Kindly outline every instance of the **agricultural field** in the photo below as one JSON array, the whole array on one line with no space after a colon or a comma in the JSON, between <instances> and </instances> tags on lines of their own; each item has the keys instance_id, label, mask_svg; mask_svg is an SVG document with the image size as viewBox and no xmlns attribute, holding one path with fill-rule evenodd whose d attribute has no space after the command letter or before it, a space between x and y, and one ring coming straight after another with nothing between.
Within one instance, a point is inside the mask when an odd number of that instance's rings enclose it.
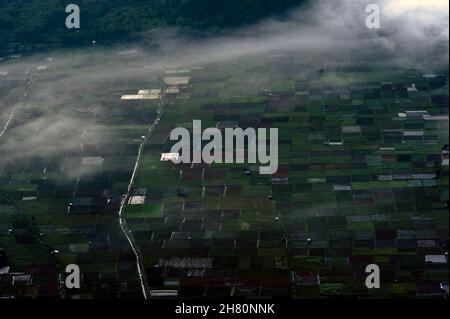
<instances>
[{"instance_id":1,"label":"agricultural field","mask_svg":"<svg viewBox=\"0 0 450 319\"><path fill-rule=\"evenodd\" d=\"M0 299L151 299L169 299L178 304L174 314L207 314L210 305L201 306L201 302L223 299L267 302L294 300L296 312L299 299L448 299L449 187L449 5L445 0L263 0L81 1L68 5L40 0L7 0L0 3ZM201 301L195 308L185 308L185 299Z\"/></svg>"},{"instance_id":2,"label":"agricultural field","mask_svg":"<svg viewBox=\"0 0 450 319\"><path fill-rule=\"evenodd\" d=\"M407 56L401 63L370 55L359 58L323 56L319 59L291 50L191 64L149 58L145 53L111 54L98 47L84 51L32 57L1 63L0 92L0 129L6 128L0 139L0 270L9 267L9 274L0 275L0 296L5 297L124 298L216 298L225 297L266 298L276 297L307 298L359 297L366 298L442 298L442 284L448 283L448 92L448 73L436 73L417 65ZM204 128L277 128L279 133L278 171L271 175L259 175L257 164L178 164L160 159L171 150L170 132L179 126L192 130L193 120L201 120ZM76 263L82 271L81 289L74 292L64 287L65 266ZM378 265L382 272L382 289L368 290L365 285L366 267L369 263Z\"/></svg>"},{"instance_id":3,"label":"agricultural field","mask_svg":"<svg viewBox=\"0 0 450 319\"><path fill-rule=\"evenodd\" d=\"M448 237L448 171L446 146L448 142L447 75L424 76L424 71L412 68L383 68L381 60L354 66L344 61L327 67L315 66L294 52L209 65L190 71L190 83L181 88L179 97L165 99L163 120L153 133L139 168L135 186L146 193L145 204L129 205L125 211L128 225L141 249L149 287L153 291L172 290L186 298L236 296L254 298L280 296L298 298L329 298L338 296L408 298L440 295L440 284L448 279L447 264L426 263L427 256L445 254ZM160 152L169 152L173 143L168 137L171 130L177 127L192 127L192 120L201 120L204 127L231 128L266 127L279 129L279 168L275 175L259 175L257 166L242 164L176 164L160 160ZM383 288L375 292L364 289L365 267L373 262L383 269Z\"/></svg>"}]
</instances>

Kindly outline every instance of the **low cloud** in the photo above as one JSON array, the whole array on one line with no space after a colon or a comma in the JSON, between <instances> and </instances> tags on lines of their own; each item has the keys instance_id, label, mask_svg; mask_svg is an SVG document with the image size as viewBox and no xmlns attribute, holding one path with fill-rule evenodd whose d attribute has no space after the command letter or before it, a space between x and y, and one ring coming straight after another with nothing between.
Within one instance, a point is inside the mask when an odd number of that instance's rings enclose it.
<instances>
[{"instance_id":1,"label":"low cloud","mask_svg":"<svg viewBox=\"0 0 450 319\"><path fill-rule=\"evenodd\" d=\"M82 51L51 54L54 59L50 63L44 54L0 64L0 71L7 75L0 77L0 87L7 87L13 97L8 96L8 104L1 104L0 128L3 128L4 122L12 108L17 108L14 120L5 135L0 138L0 167L25 157L44 156L55 156L60 152L77 151L80 147L81 135L84 129L97 123L97 118L81 119L75 116L78 107L104 107L105 94L109 94L112 83L122 83L137 90L149 77L162 75L166 68L200 65L260 54L270 54L287 51L294 51L308 60L316 60L320 65L324 58L349 61L359 61L368 57L389 63L400 57L408 57L412 63L404 67L420 66L430 70L448 70L449 15L448 2L443 0L379 0L375 1L333 0L320 0L311 2L289 13L289 18L283 21L270 19L224 36L206 39L195 39L182 35L175 29L158 30L152 33L153 38L159 45L159 50L150 51L142 48L138 42L134 48L93 48ZM368 3L378 3L382 9L381 30L367 29L365 25L366 15L365 9ZM25 100L19 100L28 79L33 79L29 95ZM48 69L39 71L39 65L47 65ZM2 102L6 102L6 96L0 98Z\"/></svg>"}]
</instances>

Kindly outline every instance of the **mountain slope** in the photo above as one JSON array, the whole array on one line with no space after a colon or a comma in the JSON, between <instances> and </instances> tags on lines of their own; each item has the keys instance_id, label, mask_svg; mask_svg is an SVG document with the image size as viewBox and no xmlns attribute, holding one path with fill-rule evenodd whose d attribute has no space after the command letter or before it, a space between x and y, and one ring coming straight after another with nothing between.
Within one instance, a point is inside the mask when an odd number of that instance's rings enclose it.
<instances>
[{"instance_id":1,"label":"mountain slope","mask_svg":"<svg viewBox=\"0 0 450 319\"><path fill-rule=\"evenodd\" d=\"M251 24L267 17L279 15L300 4L305 0L167 0L96 0L81 0L74 2L80 6L81 16L81 28L77 30L70 30L65 27L65 20L67 16L64 9L68 2L57 0L5 0L0 2L0 54L17 51L27 51L52 47L77 46L87 44L94 40L107 42L111 41L135 39L140 32L163 26L173 26L205 32L215 32Z\"/></svg>"}]
</instances>

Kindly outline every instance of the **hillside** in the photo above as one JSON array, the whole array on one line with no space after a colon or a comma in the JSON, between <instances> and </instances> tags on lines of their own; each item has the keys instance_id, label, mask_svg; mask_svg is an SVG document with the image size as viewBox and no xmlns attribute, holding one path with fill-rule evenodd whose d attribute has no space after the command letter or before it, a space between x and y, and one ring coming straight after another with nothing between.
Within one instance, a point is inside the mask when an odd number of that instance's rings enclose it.
<instances>
[{"instance_id":1,"label":"hillside","mask_svg":"<svg viewBox=\"0 0 450 319\"><path fill-rule=\"evenodd\" d=\"M65 24L66 15L65 8L68 2L57 0L5 0L0 2L0 54L28 51L39 49L73 46L80 46L88 44L94 39L98 42L107 42L137 39L140 33L160 26L172 26L209 33L213 33L253 23L263 18L279 15L305 1L303 0L226 0L117 0L113 1L105 0L92 1L88 0L82 0L76 1L81 11L81 28L77 30L66 29Z\"/></svg>"}]
</instances>

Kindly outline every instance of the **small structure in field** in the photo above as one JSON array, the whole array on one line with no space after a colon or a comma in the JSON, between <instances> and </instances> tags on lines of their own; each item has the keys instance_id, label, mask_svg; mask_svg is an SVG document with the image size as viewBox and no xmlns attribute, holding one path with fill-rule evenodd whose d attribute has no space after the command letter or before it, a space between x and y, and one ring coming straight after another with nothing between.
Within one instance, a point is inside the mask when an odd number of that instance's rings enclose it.
<instances>
[{"instance_id":1,"label":"small structure in field","mask_svg":"<svg viewBox=\"0 0 450 319\"><path fill-rule=\"evenodd\" d=\"M152 89L150 90L146 89L142 89L138 91L138 94L134 95L123 95L120 100L156 100L160 99L161 94L161 90L159 89Z\"/></svg>"},{"instance_id":2,"label":"small structure in field","mask_svg":"<svg viewBox=\"0 0 450 319\"><path fill-rule=\"evenodd\" d=\"M176 161L177 161L179 157L179 153L162 153L161 158L161 162Z\"/></svg>"}]
</instances>

